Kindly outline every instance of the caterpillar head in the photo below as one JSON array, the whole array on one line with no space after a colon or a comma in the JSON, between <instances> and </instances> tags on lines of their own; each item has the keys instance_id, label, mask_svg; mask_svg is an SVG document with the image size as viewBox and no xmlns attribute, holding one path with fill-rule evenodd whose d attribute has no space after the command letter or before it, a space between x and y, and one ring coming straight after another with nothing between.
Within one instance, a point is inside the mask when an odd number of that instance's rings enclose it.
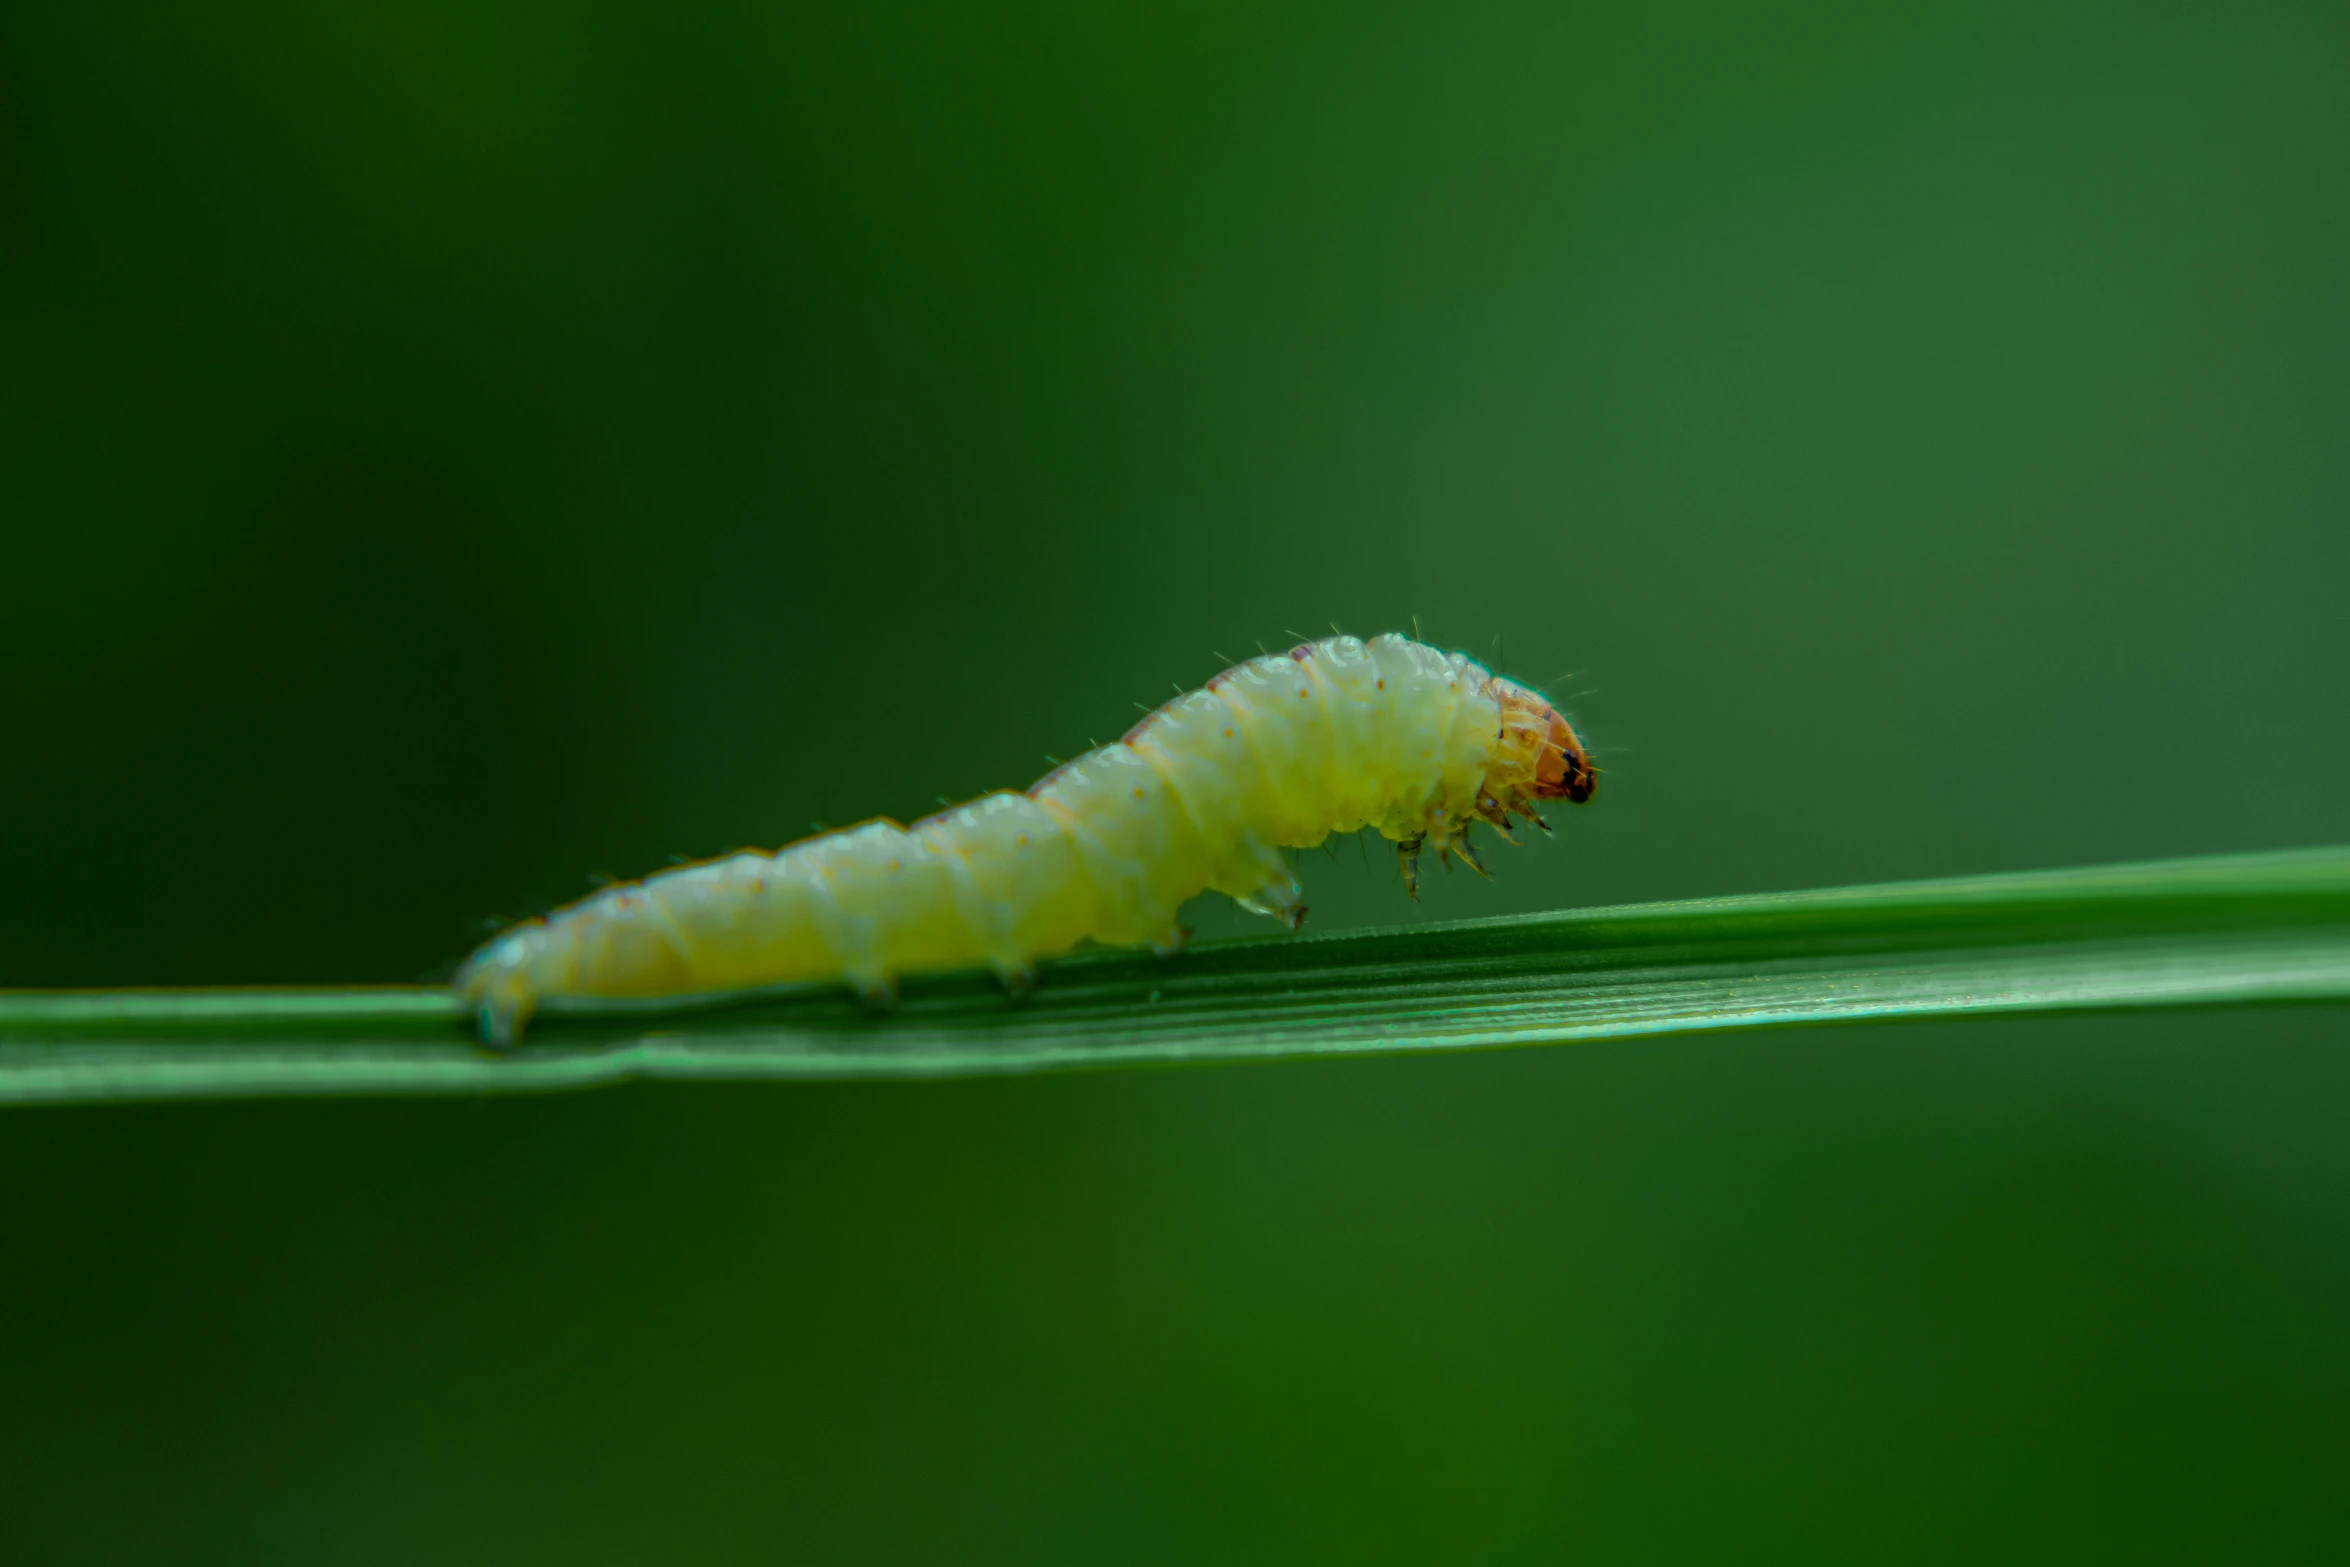
<instances>
[{"instance_id":1,"label":"caterpillar head","mask_svg":"<svg viewBox=\"0 0 2350 1567\"><path fill-rule=\"evenodd\" d=\"M1568 721L1541 695L1497 676L1490 687L1501 708L1501 730L1490 775L1495 799L1509 800L1510 792L1526 800L1567 800L1578 805L1590 799L1596 788L1596 774L1587 753Z\"/></svg>"}]
</instances>

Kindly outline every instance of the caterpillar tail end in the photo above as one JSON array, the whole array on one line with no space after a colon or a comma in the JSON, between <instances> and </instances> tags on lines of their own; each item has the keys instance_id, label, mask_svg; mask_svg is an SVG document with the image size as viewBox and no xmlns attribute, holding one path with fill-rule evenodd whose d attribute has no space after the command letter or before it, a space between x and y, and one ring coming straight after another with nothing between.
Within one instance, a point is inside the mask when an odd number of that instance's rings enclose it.
<instances>
[{"instance_id":1,"label":"caterpillar tail end","mask_svg":"<svg viewBox=\"0 0 2350 1567\"><path fill-rule=\"evenodd\" d=\"M477 1039L484 1048L502 1052L518 1048L525 1027L534 1009L531 998L510 996L489 996L475 1002L474 1016Z\"/></svg>"},{"instance_id":2,"label":"caterpillar tail end","mask_svg":"<svg viewBox=\"0 0 2350 1567\"><path fill-rule=\"evenodd\" d=\"M530 927L523 927L487 945L466 962L456 976L451 987L470 1014L479 1043L486 1049L503 1052L517 1047L536 1008L537 995L527 976Z\"/></svg>"}]
</instances>

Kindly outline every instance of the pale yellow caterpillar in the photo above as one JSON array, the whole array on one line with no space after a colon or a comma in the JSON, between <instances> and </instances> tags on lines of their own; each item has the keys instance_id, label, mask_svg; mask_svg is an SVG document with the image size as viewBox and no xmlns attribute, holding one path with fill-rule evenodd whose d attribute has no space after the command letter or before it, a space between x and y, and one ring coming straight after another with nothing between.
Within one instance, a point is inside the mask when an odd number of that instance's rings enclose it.
<instances>
[{"instance_id":1,"label":"pale yellow caterpillar","mask_svg":"<svg viewBox=\"0 0 2350 1567\"><path fill-rule=\"evenodd\" d=\"M877 1005L889 1002L900 975L988 965L1017 993L1033 984L1035 962L1086 941L1173 951L1182 944L1178 907L1208 888L1296 927L1307 912L1301 888L1281 853L1368 826L1397 843L1407 888L1417 897L1417 854L1429 843L1483 872L1466 835L1477 819L1507 833L1513 814L1542 825L1535 801L1589 799L1595 775L1572 727L1539 695L1469 660L1390 633L1365 642L1341 635L1244 662L1152 713L1121 739L1059 767L1023 793L996 792L906 827L885 818L806 839L771 854L748 850L614 887L499 935L470 958L453 981L490 1045L510 1045L542 1003L587 1004L730 992L800 981L844 981Z\"/></svg>"}]
</instances>

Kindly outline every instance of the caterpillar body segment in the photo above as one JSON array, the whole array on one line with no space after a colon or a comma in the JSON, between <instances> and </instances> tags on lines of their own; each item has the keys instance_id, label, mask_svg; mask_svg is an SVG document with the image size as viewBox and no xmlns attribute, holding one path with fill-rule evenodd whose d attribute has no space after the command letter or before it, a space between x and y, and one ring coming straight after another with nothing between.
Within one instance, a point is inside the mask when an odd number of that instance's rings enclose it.
<instances>
[{"instance_id":1,"label":"caterpillar body segment","mask_svg":"<svg viewBox=\"0 0 2350 1567\"><path fill-rule=\"evenodd\" d=\"M747 850L614 887L503 933L471 956L454 981L489 1045L511 1045L540 1004L615 1002L744 990L800 981L842 982L885 1005L902 974L987 966L1016 992L1033 984L1036 961L1087 941L1174 951L1183 941L1177 909L1205 889L1296 926L1306 916L1304 894L1281 852L1369 826L1397 844L1408 889L1417 894L1417 856L1429 845L1483 871L1466 834L1481 819L1503 832L1545 800L1587 801L1596 777L1574 730L1543 697L1469 660L1390 633L1366 642L1341 635L1242 663L1152 713L1120 740L1060 766L1024 793L992 793L906 827L884 818L812 837L771 854Z\"/></svg>"}]
</instances>

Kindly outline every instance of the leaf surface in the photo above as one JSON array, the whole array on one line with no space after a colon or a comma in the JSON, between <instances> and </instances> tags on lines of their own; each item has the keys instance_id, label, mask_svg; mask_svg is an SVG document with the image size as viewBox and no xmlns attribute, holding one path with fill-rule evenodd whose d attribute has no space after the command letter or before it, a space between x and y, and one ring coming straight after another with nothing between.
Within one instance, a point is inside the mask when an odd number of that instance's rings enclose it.
<instances>
[{"instance_id":1,"label":"leaf surface","mask_svg":"<svg viewBox=\"0 0 2350 1567\"><path fill-rule=\"evenodd\" d=\"M0 992L0 1102L230 1096L465 1092L582 1086L639 1077L722 1079L938 1076L1506 1046L1679 1032L1901 1017L2350 998L2350 847L1564 911L1396 930L1210 944L1172 959L1102 952L1049 964L1034 996L1013 1002L980 975L911 981L895 1011L878 1017L841 992L808 988L653 1009L543 1016L519 1050L496 1056L473 1045L455 1000L439 989Z\"/></svg>"}]
</instances>

